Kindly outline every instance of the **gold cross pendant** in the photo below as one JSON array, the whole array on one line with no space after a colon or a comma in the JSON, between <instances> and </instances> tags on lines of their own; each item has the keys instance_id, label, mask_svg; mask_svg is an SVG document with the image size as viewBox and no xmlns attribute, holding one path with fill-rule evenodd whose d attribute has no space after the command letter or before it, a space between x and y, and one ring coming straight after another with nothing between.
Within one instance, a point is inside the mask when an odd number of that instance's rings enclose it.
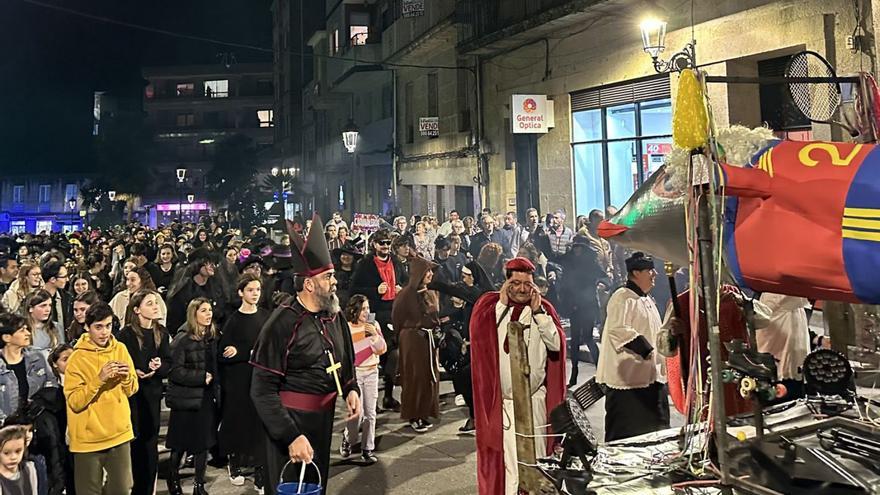
<instances>
[{"instance_id":1,"label":"gold cross pendant","mask_svg":"<svg viewBox=\"0 0 880 495\"><path fill-rule=\"evenodd\" d=\"M341 367L341 363L337 363L334 358L333 353L328 350L327 353L330 362L330 366L326 368L326 374L333 374L339 398L340 396L341 398L343 394L339 377L338 373Z\"/></svg>"}]
</instances>

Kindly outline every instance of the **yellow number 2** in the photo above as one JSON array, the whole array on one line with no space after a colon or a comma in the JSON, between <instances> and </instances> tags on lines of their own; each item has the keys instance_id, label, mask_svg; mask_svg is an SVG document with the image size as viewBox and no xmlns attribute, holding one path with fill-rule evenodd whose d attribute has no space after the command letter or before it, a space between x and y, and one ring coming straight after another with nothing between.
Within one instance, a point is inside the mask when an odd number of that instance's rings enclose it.
<instances>
[{"instance_id":1,"label":"yellow number 2","mask_svg":"<svg viewBox=\"0 0 880 495\"><path fill-rule=\"evenodd\" d=\"M852 162L863 146L862 144L856 144L845 158L841 156L841 152L837 145L832 143L818 142L805 145L800 151L798 156L801 163L806 166L811 167L815 167L820 161L815 159L810 154L815 150L824 151L830 157L832 166L848 166Z\"/></svg>"}]
</instances>

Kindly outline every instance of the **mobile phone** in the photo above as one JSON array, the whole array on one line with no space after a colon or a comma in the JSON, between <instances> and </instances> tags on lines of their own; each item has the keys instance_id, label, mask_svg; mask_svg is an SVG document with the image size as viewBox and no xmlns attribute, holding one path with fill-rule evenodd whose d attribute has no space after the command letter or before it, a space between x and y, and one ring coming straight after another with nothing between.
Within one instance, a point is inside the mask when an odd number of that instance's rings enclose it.
<instances>
[{"instance_id":1,"label":"mobile phone","mask_svg":"<svg viewBox=\"0 0 880 495\"><path fill-rule=\"evenodd\" d=\"M367 319L367 323L374 324L376 323L376 314L371 312L370 314L369 312Z\"/></svg>"}]
</instances>

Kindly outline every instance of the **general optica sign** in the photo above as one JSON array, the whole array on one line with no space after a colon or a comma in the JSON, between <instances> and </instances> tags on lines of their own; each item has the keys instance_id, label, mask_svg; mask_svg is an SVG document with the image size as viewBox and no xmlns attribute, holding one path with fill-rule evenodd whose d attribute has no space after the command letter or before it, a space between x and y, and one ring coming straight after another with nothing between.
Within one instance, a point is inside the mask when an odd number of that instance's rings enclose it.
<instances>
[{"instance_id":1,"label":"general optica sign","mask_svg":"<svg viewBox=\"0 0 880 495\"><path fill-rule=\"evenodd\" d=\"M547 133L552 124L550 121L550 113L548 110L548 101L546 95L527 95L513 94L511 102L511 119L512 133Z\"/></svg>"}]
</instances>

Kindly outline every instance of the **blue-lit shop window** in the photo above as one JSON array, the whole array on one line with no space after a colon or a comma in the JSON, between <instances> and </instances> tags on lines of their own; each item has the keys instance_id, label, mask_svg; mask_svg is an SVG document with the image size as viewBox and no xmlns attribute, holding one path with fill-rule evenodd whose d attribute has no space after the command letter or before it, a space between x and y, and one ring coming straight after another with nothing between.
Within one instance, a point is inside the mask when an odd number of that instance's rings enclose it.
<instances>
[{"instance_id":1,"label":"blue-lit shop window","mask_svg":"<svg viewBox=\"0 0 880 495\"><path fill-rule=\"evenodd\" d=\"M671 146L671 99L666 98L572 112L572 149L577 215L586 214L593 209L603 210L608 204L620 207L627 201L635 189L661 165Z\"/></svg>"}]
</instances>

